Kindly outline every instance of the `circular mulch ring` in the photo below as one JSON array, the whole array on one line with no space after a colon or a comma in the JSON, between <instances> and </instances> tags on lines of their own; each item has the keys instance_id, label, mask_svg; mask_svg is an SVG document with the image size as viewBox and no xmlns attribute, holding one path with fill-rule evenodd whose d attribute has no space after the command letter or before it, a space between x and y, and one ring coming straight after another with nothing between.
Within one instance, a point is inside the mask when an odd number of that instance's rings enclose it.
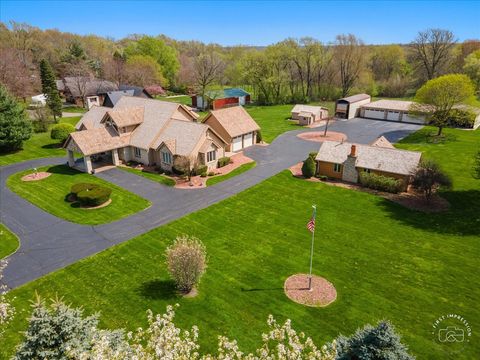
<instances>
[{"instance_id":1,"label":"circular mulch ring","mask_svg":"<svg viewBox=\"0 0 480 360\"><path fill-rule=\"evenodd\" d=\"M21 178L21 181L38 181L46 178L50 176L52 174L48 172L36 172L38 173L34 173L26 175Z\"/></svg>"},{"instance_id":2,"label":"circular mulch ring","mask_svg":"<svg viewBox=\"0 0 480 360\"><path fill-rule=\"evenodd\" d=\"M344 134L339 132L327 131L327 135L325 137L324 135L324 131L316 131L312 132L304 132L297 135L297 137L298 137L304 140L317 142L330 141L346 141L348 137Z\"/></svg>"},{"instance_id":3,"label":"circular mulch ring","mask_svg":"<svg viewBox=\"0 0 480 360\"><path fill-rule=\"evenodd\" d=\"M321 277L314 275L312 277L312 289L308 290L308 274L295 274L286 279L284 286L285 293L290 300L303 305L314 307L324 307L336 300L337 294L335 287L327 280Z\"/></svg>"}]
</instances>

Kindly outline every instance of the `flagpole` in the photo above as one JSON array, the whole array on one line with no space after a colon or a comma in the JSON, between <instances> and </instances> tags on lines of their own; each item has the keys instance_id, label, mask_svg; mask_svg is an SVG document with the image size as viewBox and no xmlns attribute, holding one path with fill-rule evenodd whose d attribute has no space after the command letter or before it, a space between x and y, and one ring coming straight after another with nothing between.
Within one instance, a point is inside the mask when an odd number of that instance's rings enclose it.
<instances>
[{"instance_id":1,"label":"flagpole","mask_svg":"<svg viewBox=\"0 0 480 360\"><path fill-rule=\"evenodd\" d=\"M314 243L315 227L314 225L312 233L311 248L310 264L309 277L309 282L308 289L311 290L312 288L312 271L313 257ZM313 219L315 222L316 214L316 205L312 205L313 211Z\"/></svg>"}]
</instances>

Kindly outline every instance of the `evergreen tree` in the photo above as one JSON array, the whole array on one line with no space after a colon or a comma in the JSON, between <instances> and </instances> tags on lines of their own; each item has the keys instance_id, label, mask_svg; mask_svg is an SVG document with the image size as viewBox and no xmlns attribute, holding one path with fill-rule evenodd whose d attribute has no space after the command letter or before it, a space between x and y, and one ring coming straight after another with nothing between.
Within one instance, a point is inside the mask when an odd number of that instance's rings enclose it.
<instances>
[{"instance_id":1,"label":"evergreen tree","mask_svg":"<svg viewBox=\"0 0 480 360\"><path fill-rule=\"evenodd\" d=\"M56 82L54 72L50 64L46 59L42 59L40 63L40 72L42 87L42 91L45 95L47 99L47 105L50 109L54 117L55 123L57 120L57 116L62 116L62 101L58 90L56 86Z\"/></svg>"},{"instance_id":2,"label":"evergreen tree","mask_svg":"<svg viewBox=\"0 0 480 360\"><path fill-rule=\"evenodd\" d=\"M315 162L310 155L309 156L304 162L302 166L302 175L306 178L310 178L315 175Z\"/></svg>"},{"instance_id":3,"label":"evergreen tree","mask_svg":"<svg viewBox=\"0 0 480 360\"><path fill-rule=\"evenodd\" d=\"M27 118L23 106L18 103L8 92L4 86L0 84L0 152L10 151L19 149L22 147L23 141L29 139L32 133L32 124Z\"/></svg>"},{"instance_id":4,"label":"evergreen tree","mask_svg":"<svg viewBox=\"0 0 480 360\"><path fill-rule=\"evenodd\" d=\"M355 360L359 359L366 360L412 360L415 358L407 353L407 347L400 342L400 337L395 331L394 327L388 322L382 321L375 327L368 325L362 329L358 329L351 337L339 336L337 339L337 360Z\"/></svg>"}]
</instances>

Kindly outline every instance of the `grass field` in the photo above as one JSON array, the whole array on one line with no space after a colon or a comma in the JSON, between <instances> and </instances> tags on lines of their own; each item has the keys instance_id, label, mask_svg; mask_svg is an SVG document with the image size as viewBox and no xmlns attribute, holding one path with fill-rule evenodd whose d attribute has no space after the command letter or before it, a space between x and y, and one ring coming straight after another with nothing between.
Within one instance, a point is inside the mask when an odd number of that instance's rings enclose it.
<instances>
[{"instance_id":1,"label":"grass field","mask_svg":"<svg viewBox=\"0 0 480 360\"><path fill-rule=\"evenodd\" d=\"M153 181L160 183L167 186L172 186L176 185L174 180L170 178L160 174L156 174L135 169L129 167L119 166L118 169L135 174L139 176L141 176Z\"/></svg>"},{"instance_id":2,"label":"grass field","mask_svg":"<svg viewBox=\"0 0 480 360\"><path fill-rule=\"evenodd\" d=\"M330 340L340 333L350 334L358 327L384 319L390 319L418 359L474 359L480 351L480 333L475 330L480 322L480 311L477 305L480 291L474 280L479 267L480 209L480 182L472 178L468 171L456 171L456 162L468 163L470 155L478 144L480 132L449 130L456 140L436 145L424 144L421 134L410 136L402 142L402 147L425 150L426 156L436 157L454 178L455 188L442 194L451 201L451 209L446 213L428 214L412 211L374 195L293 178L289 172L285 171L237 195L35 281L11 292L18 313L14 321L6 330L2 356L10 354L26 324L25 319L30 310L30 301L37 290L43 297L63 296L65 301L76 306L82 305L88 314L100 310L102 325L110 328L123 327L130 329L145 325L145 310L149 308L156 312L163 312L167 304L180 303L175 323L184 328L196 324L200 329L200 341L204 350L215 351L218 333L237 338L242 349L251 350L260 343L260 333L266 330L266 317L271 313L281 321L290 317L295 328L305 332L320 344ZM164 265L164 249L179 234L194 234L205 243L209 258L209 266L200 286L198 298L183 299L176 295ZM317 238L315 245L314 272L332 281L338 292L337 301L325 308L309 308L292 303L283 294L283 283L290 274L308 271L310 233L304 228L310 216L312 202L318 205ZM434 342L431 325L439 316L450 313L461 314L473 327L472 337L461 353L448 354L448 346Z\"/></svg>"},{"instance_id":3,"label":"grass field","mask_svg":"<svg viewBox=\"0 0 480 360\"><path fill-rule=\"evenodd\" d=\"M0 154L0 166L7 165L13 163L37 158L61 156L65 156L65 151L57 141L50 138L50 131L43 133L34 133L30 139L24 142L22 150L7 154ZM59 123L68 123L75 125L81 117L60 118Z\"/></svg>"},{"instance_id":4,"label":"grass field","mask_svg":"<svg viewBox=\"0 0 480 360\"><path fill-rule=\"evenodd\" d=\"M38 171L47 171L53 174L47 178L39 181L24 182L20 180L22 176L31 172L31 170L24 171L10 176L7 180L7 185L11 190L42 209L58 217L77 223L94 225L111 222L135 213L144 209L150 205L148 201L120 187L88 174L80 172L63 165L49 167L39 168ZM70 189L72 185L80 182L97 183L108 187L112 189L111 200L111 204L103 208L88 210L83 209L65 200L66 196L70 193Z\"/></svg>"},{"instance_id":5,"label":"grass field","mask_svg":"<svg viewBox=\"0 0 480 360\"><path fill-rule=\"evenodd\" d=\"M220 175L207 179L206 186L211 186L221 182L238 175L251 169L255 167L256 166L256 162L250 162L252 163L247 163L240 166L234 170L229 173L224 175Z\"/></svg>"},{"instance_id":6,"label":"grass field","mask_svg":"<svg viewBox=\"0 0 480 360\"><path fill-rule=\"evenodd\" d=\"M19 242L17 236L12 233L6 226L0 223L0 259L4 258L10 255L17 250L19 246Z\"/></svg>"},{"instance_id":7,"label":"grass field","mask_svg":"<svg viewBox=\"0 0 480 360\"><path fill-rule=\"evenodd\" d=\"M261 129L262 137L263 141L270 143L278 136L287 131L299 129L302 128L294 122L290 120L291 115L291 111L294 105L290 104L285 105L259 106L252 105L246 106L246 109L256 122L257 122ZM323 102L321 103L313 103L310 105L321 105L329 109L329 114L333 114L333 110L334 102Z\"/></svg>"}]
</instances>

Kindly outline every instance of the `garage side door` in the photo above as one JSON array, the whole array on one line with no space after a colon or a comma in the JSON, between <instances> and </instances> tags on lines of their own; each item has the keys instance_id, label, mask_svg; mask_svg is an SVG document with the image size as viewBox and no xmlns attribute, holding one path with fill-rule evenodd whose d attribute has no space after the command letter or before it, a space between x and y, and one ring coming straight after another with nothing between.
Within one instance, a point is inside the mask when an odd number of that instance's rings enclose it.
<instances>
[{"instance_id":1,"label":"garage side door","mask_svg":"<svg viewBox=\"0 0 480 360\"><path fill-rule=\"evenodd\" d=\"M244 135L244 147L248 147L253 145L253 133L249 133Z\"/></svg>"},{"instance_id":2,"label":"garage side door","mask_svg":"<svg viewBox=\"0 0 480 360\"><path fill-rule=\"evenodd\" d=\"M242 136L237 136L239 137L234 137L232 140L232 151L238 151L242 149Z\"/></svg>"},{"instance_id":3,"label":"garage side door","mask_svg":"<svg viewBox=\"0 0 480 360\"><path fill-rule=\"evenodd\" d=\"M379 119L383 120L384 118L384 111L382 110L366 109L365 108L364 117L369 118L375 119Z\"/></svg>"}]
</instances>

